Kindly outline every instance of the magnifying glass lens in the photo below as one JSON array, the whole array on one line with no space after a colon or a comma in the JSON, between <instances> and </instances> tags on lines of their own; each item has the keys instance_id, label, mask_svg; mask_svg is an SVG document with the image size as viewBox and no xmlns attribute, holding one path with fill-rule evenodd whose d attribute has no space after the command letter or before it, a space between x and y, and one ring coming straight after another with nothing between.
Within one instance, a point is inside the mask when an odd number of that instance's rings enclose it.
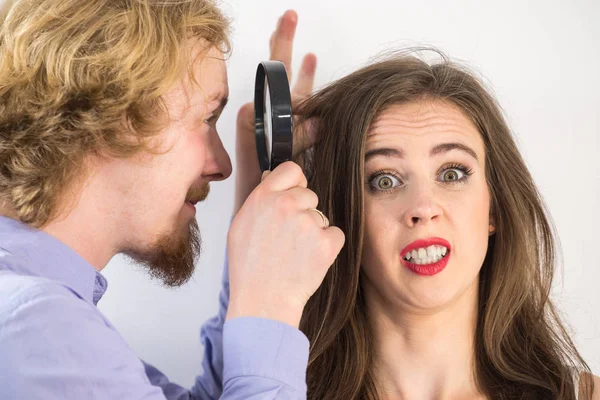
<instances>
[{"instance_id":1,"label":"magnifying glass lens","mask_svg":"<svg viewBox=\"0 0 600 400\"><path fill-rule=\"evenodd\" d=\"M273 170L280 164L292 159L293 135L291 99L287 74L284 64L279 61L267 61L259 64L256 75L255 84L255 133L257 153L259 165L262 171Z\"/></svg>"},{"instance_id":2,"label":"magnifying glass lens","mask_svg":"<svg viewBox=\"0 0 600 400\"><path fill-rule=\"evenodd\" d=\"M264 118L265 140L265 145L268 158L270 164L272 156L272 134L273 136L272 127L271 100L270 96L268 79L265 79L264 102L265 105L264 110Z\"/></svg>"}]
</instances>

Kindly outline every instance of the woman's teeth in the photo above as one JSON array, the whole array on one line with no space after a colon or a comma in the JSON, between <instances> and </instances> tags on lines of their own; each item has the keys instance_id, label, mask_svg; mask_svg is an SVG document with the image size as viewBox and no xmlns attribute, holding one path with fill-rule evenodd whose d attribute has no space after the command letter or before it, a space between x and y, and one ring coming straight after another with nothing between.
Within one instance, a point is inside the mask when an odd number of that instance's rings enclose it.
<instances>
[{"instance_id":1,"label":"woman's teeth","mask_svg":"<svg viewBox=\"0 0 600 400\"><path fill-rule=\"evenodd\" d=\"M405 260L420 265L432 264L437 262L441 260L448 253L448 249L444 246L433 245L426 248L422 248L416 249L406 254L404 257Z\"/></svg>"}]
</instances>

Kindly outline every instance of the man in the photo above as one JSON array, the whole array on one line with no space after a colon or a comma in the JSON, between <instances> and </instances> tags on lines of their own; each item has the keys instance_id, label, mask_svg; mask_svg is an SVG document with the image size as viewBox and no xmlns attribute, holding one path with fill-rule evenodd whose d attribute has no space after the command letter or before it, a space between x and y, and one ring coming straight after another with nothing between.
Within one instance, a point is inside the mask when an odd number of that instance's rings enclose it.
<instances>
[{"instance_id":1,"label":"man","mask_svg":"<svg viewBox=\"0 0 600 400\"><path fill-rule=\"evenodd\" d=\"M182 285L191 275L201 245L193 205L207 197L210 182L226 179L231 173L231 163L214 126L229 95L224 58L229 45L227 21L211 0L93 0L15 0L6 7L0 31L0 301L0 399L299 399L307 396L304 380L308 354L308 340L297 328L304 305L320 283L344 243L342 231L325 223L316 209L318 198L306 188L306 179L297 164L285 163L261 180L249 175L247 184L238 183L238 211L228 236L229 287L226 281L219 315L203 327L204 371L190 391L170 382L157 369L138 360L112 325L95 307L108 285L100 272L115 254L123 253L146 266L151 274L170 286ZM296 17L292 11L283 16L271 41L272 56L289 64ZM243 107L238 120L238 153L247 153L250 134L248 106ZM315 60L307 59L302 70L298 94L310 92Z\"/></svg>"}]
</instances>

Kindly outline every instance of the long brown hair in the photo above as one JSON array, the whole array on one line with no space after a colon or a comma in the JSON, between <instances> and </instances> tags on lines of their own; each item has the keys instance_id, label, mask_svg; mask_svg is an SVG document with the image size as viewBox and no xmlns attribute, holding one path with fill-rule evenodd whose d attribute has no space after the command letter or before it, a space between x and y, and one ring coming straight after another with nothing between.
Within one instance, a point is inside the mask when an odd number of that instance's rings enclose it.
<instances>
[{"instance_id":1,"label":"long brown hair","mask_svg":"<svg viewBox=\"0 0 600 400\"><path fill-rule=\"evenodd\" d=\"M577 390L574 374L583 372L583 398L590 399L593 388L590 370L575 348L549 297L555 267L556 249L554 230L540 195L516 145L499 106L479 79L465 68L448 60L443 54L435 51L442 59L435 62L427 62L412 52L399 52L371 64L327 86L301 105L299 111L306 118L314 121L320 140L316 146L301 155L309 178L309 186L320 198L320 205L331 221L345 232L346 244L321 286L308 302L300 326L312 344L307 377L310 400L341 399L378 399L377 378L374 373L372 335L366 316L365 301L361 287L361 253L364 231L364 146L369 126L387 106L429 98L445 100L459 107L476 125L483 139L487 162L485 172L491 195L491 212L495 219L496 234L490 237L488 251L480 273L478 316L475 341L474 367L476 384L482 393L492 399L575 399Z\"/></svg>"},{"instance_id":2,"label":"long brown hair","mask_svg":"<svg viewBox=\"0 0 600 400\"><path fill-rule=\"evenodd\" d=\"M192 62L182 50L189 41L199 39L226 52L230 50L229 21L212 0L11 0L0 9L0 204L13 210L16 218L35 226L43 226L58 215L65 192L84 176L83 159L88 153L124 157L149 149L149 141L167 121L166 107L162 97L188 66L190 72Z\"/></svg>"}]
</instances>

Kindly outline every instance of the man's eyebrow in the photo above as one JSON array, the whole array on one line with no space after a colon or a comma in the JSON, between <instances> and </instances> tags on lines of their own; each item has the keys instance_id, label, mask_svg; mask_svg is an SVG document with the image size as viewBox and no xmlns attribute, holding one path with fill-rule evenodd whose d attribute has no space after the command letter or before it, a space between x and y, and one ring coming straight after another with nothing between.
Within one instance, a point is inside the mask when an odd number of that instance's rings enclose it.
<instances>
[{"instance_id":1,"label":"man's eyebrow","mask_svg":"<svg viewBox=\"0 0 600 400\"><path fill-rule=\"evenodd\" d=\"M219 106L215 109L220 110L224 109L227 104L229 100L229 98L220 94L213 96L209 99L209 102L219 101Z\"/></svg>"}]
</instances>

